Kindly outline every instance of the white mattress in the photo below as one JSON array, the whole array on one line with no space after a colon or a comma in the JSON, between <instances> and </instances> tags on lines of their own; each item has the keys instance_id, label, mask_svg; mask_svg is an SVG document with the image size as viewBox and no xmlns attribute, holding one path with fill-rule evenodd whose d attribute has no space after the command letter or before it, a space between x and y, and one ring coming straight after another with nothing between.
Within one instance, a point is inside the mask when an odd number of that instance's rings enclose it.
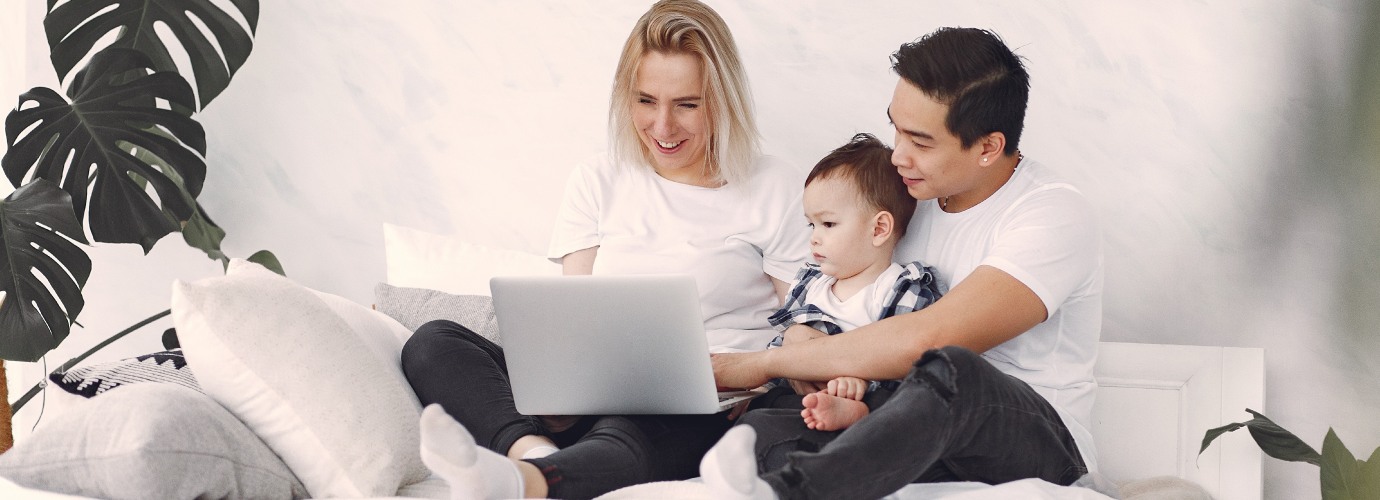
<instances>
[{"instance_id":1,"label":"white mattress","mask_svg":"<svg viewBox=\"0 0 1380 500\"><path fill-rule=\"evenodd\" d=\"M977 483L955 483L911 484L883 500L1004 500L1014 498L1037 500L1107 500L1111 498L1089 489L1074 487L1061 487L1036 479L1029 479L994 486ZM598 497L602 500L660 499L667 500L710 500L708 493L700 482L692 481L650 483L621 489ZM20 500L100 500L84 497L58 494L23 488L4 478L0 478L0 498ZM423 482L421 488L400 493L419 494L421 498L446 498L448 491L444 484ZM397 499L409 497L387 497Z\"/></svg>"}]
</instances>

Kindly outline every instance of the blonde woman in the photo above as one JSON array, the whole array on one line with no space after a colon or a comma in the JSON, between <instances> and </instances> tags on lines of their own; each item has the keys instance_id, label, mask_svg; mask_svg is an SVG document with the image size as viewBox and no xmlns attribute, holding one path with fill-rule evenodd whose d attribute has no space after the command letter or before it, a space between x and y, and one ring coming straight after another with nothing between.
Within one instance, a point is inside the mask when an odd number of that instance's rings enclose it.
<instances>
[{"instance_id":1,"label":"blonde woman","mask_svg":"<svg viewBox=\"0 0 1380 500\"><path fill-rule=\"evenodd\" d=\"M613 87L609 121L610 151L581 163L571 175L548 255L569 274L685 273L696 277L710 350L728 353L762 349L775 335L766 318L778 307L789 281L808 255L808 229L800 209L804 173L781 160L760 155L750 93L734 41L724 22L712 9L695 0L662 0L640 18L624 46ZM696 477L701 457L733 423L724 415L538 417L521 415L514 409L502 349L454 322L438 321L422 325L405 347L402 360L405 373L423 404L423 457L431 468L450 482L455 498L500 498L523 497L590 498L633 483Z\"/></svg>"}]
</instances>

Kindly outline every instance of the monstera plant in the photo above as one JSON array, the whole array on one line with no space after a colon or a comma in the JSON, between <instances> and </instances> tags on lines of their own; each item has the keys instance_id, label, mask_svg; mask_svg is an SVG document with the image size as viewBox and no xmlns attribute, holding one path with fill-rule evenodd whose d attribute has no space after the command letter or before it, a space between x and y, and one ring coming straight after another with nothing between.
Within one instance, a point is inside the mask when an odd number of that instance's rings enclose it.
<instances>
[{"instance_id":1,"label":"monstera plant","mask_svg":"<svg viewBox=\"0 0 1380 500\"><path fill-rule=\"evenodd\" d=\"M237 12L227 12L208 0L66 0L48 0L44 24L52 63L59 79L67 83L65 92L40 87L24 92L4 122L8 149L0 165L15 191L0 203L0 351L0 359L34 362L63 342L85 304L81 293L93 265L80 244L88 244L87 232L96 243L138 243L147 255L155 243L172 232L180 232L186 244L204 251L209 258L229 263L220 246L225 235L197 201L207 176L206 133L193 116L222 93L250 55L259 15L258 0L228 0ZM187 82L155 26L165 27L187 55L195 86ZM262 250L249 258L281 273L281 267L271 253ZM97 349L142 325L166 315L166 310L98 345ZM111 31L118 35L110 45L96 46ZM90 354L94 349L58 368L58 374ZM89 63L76 68L90 54Z\"/></svg>"}]
</instances>

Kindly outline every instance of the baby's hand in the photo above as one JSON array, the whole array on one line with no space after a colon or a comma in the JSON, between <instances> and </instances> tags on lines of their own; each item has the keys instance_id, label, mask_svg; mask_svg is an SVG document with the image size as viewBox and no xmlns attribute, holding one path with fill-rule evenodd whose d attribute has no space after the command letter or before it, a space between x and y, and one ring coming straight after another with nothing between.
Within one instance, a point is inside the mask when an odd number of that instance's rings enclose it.
<instances>
[{"instance_id":1,"label":"baby's hand","mask_svg":"<svg viewBox=\"0 0 1380 500\"><path fill-rule=\"evenodd\" d=\"M833 396L857 400L862 400L868 386L868 382L859 378L851 377L838 377L828 382L827 387L824 392Z\"/></svg>"}]
</instances>

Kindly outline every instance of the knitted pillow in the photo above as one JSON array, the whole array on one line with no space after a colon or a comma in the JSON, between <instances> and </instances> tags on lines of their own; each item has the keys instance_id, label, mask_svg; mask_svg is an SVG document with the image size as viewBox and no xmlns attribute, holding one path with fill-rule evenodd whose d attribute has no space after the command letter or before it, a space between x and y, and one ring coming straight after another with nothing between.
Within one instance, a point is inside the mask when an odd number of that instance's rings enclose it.
<instances>
[{"instance_id":1,"label":"knitted pillow","mask_svg":"<svg viewBox=\"0 0 1380 500\"><path fill-rule=\"evenodd\" d=\"M479 295L455 295L430 289L397 287L384 283L378 283L375 288L375 306L377 311L395 319L411 333L427 322L439 319L451 320L462 325L498 345L502 346L491 297Z\"/></svg>"}]
</instances>

